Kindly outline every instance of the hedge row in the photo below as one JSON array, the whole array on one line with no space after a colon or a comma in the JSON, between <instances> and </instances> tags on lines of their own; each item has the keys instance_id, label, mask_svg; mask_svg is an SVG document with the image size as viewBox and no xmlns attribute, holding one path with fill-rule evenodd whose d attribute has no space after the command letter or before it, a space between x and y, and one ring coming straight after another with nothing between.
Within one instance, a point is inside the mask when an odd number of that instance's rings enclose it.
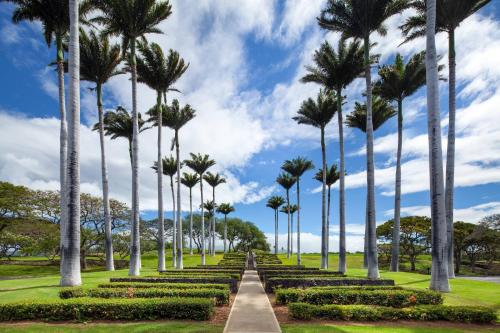
<instances>
[{"instance_id":1,"label":"hedge row","mask_svg":"<svg viewBox=\"0 0 500 333\"><path fill-rule=\"evenodd\" d=\"M315 270L319 270L319 268L306 268L305 266L301 265L278 265L274 264L270 265L268 264L266 265L258 265L257 270L259 272L263 271L264 270L278 270L276 269L285 270L289 269L294 270L300 269Z\"/></svg>"},{"instance_id":2,"label":"hedge row","mask_svg":"<svg viewBox=\"0 0 500 333\"><path fill-rule=\"evenodd\" d=\"M65 299L79 297L106 298L160 298L169 297L192 298L208 298L215 299L217 305L221 305L228 304L229 300L229 290L209 289L174 289L152 288L139 289L135 288L94 288L87 290L83 290L80 288L69 288L63 289L58 293L60 298Z\"/></svg>"},{"instance_id":3,"label":"hedge row","mask_svg":"<svg viewBox=\"0 0 500 333\"><path fill-rule=\"evenodd\" d=\"M98 288L151 288L174 289L208 289L229 290L229 286L226 284L212 284L208 283L204 284L188 283L147 283L125 282L120 282L116 283L109 283L99 284Z\"/></svg>"},{"instance_id":4,"label":"hedge row","mask_svg":"<svg viewBox=\"0 0 500 333\"><path fill-rule=\"evenodd\" d=\"M232 293L236 293L238 289L238 280L234 278L220 277L206 277L201 276L197 277L141 277L135 278L131 277L117 278L110 278L110 283L121 282L129 282L162 283L193 283L200 284L204 283L213 284L224 284L229 285L230 290Z\"/></svg>"},{"instance_id":5,"label":"hedge row","mask_svg":"<svg viewBox=\"0 0 500 333\"><path fill-rule=\"evenodd\" d=\"M206 320L210 319L214 310L213 300L204 298L168 298L132 299L108 299L77 298L68 300L25 302L21 302L0 304L0 321L29 320L59 321L74 320L80 321L97 320L150 320L173 319Z\"/></svg>"},{"instance_id":6,"label":"hedge row","mask_svg":"<svg viewBox=\"0 0 500 333\"><path fill-rule=\"evenodd\" d=\"M350 278L315 277L272 277L274 278L269 278L265 284L265 291L271 294L275 288L305 288L315 286L351 286L349 285L358 286L383 286L387 285L394 286L394 280L384 279L370 280L372 279Z\"/></svg>"},{"instance_id":7,"label":"hedge row","mask_svg":"<svg viewBox=\"0 0 500 333\"><path fill-rule=\"evenodd\" d=\"M334 271L318 270L267 270L259 272L259 275L262 281L266 282L268 278L277 277L283 277L287 276L294 277L306 277L310 276L319 277L325 277L329 276L336 277L344 277L345 275L341 272Z\"/></svg>"},{"instance_id":8,"label":"hedge row","mask_svg":"<svg viewBox=\"0 0 500 333\"><path fill-rule=\"evenodd\" d=\"M216 272L212 273L206 273L200 272L202 273L191 272L187 273L179 272L178 273L174 272L169 272L163 273L163 272L159 274L161 275L156 275L146 276L149 277L167 277L184 278L188 278L195 277L193 278L204 277L210 277L219 278L217 277L226 278L230 278L238 280L241 280L241 275L238 273L220 273Z\"/></svg>"},{"instance_id":9,"label":"hedge row","mask_svg":"<svg viewBox=\"0 0 500 333\"><path fill-rule=\"evenodd\" d=\"M350 290L409 290L407 289L406 289L401 286L391 285L369 286L346 285L345 285L343 286L315 286L307 288L307 290L337 290L341 289Z\"/></svg>"},{"instance_id":10,"label":"hedge row","mask_svg":"<svg viewBox=\"0 0 500 333\"><path fill-rule=\"evenodd\" d=\"M285 304L297 302L301 302L318 305L335 304L345 305L356 304L385 306L398 308L419 305L433 305L442 304L443 300L441 294L432 291L422 290L349 290L345 289L317 290L305 289L307 290L293 289L283 289L275 291L276 295L276 302L279 304Z\"/></svg>"},{"instance_id":11,"label":"hedge row","mask_svg":"<svg viewBox=\"0 0 500 333\"><path fill-rule=\"evenodd\" d=\"M229 264L209 265L199 265L195 267L190 267L190 269L217 269L215 270L224 269L238 269L243 270L245 269L245 265L244 263L242 264Z\"/></svg>"},{"instance_id":12,"label":"hedge row","mask_svg":"<svg viewBox=\"0 0 500 333\"><path fill-rule=\"evenodd\" d=\"M186 268L188 269L178 270L169 270L161 271L158 273L163 274L215 274L213 273L220 274L237 274L241 276L244 272L244 270L240 269L228 269L224 268L218 269L196 269Z\"/></svg>"},{"instance_id":13,"label":"hedge row","mask_svg":"<svg viewBox=\"0 0 500 333\"><path fill-rule=\"evenodd\" d=\"M413 320L426 321L441 320L455 322L478 323L489 323L496 320L496 315L494 310L483 307L459 306L431 305L426 305L404 308L396 308L376 306L356 305L315 305L304 303L291 303L288 306L290 316L295 319L308 320L312 318L318 318L332 320L363 321L396 320Z\"/></svg>"}]
</instances>

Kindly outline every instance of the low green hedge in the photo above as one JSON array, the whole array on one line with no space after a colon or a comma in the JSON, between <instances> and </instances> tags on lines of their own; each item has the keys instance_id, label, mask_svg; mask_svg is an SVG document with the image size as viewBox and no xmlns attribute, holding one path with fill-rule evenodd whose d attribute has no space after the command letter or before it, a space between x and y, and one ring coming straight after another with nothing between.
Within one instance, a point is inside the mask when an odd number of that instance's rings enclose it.
<instances>
[{"instance_id":1,"label":"low green hedge","mask_svg":"<svg viewBox=\"0 0 500 333\"><path fill-rule=\"evenodd\" d=\"M356 305L315 305L304 303L291 303L288 306L290 316L295 319L308 320L314 318L333 320L360 321L401 320L415 320L424 321L441 320L455 322L478 323L489 323L496 320L496 315L494 310L484 307L432 305L426 305L404 308L397 308L376 306Z\"/></svg>"},{"instance_id":2,"label":"low green hedge","mask_svg":"<svg viewBox=\"0 0 500 333\"><path fill-rule=\"evenodd\" d=\"M344 289L330 289L326 290L310 289L303 290L297 289L279 289L275 291L277 304L286 304L296 302L301 302L318 305L333 304L345 305L356 304L385 306L398 308L419 305L426 305L431 304L433 305L442 304L443 300L442 295L434 291L420 290L353 290L342 288Z\"/></svg>"},{"instance_id":3,"label":"low green hedge","mask_svg":"<svg viewBox=\"0 0 500 333\"><path fill-rule=\"evenodd\" d=\"M189 269L177 270L166 270L158 272L161 274L175 273L179 274L181 272L184 274L204 274L208 273L213 274L215 273L220 274L237 274L241 276L244 272L244 270L240 269L229 269L225 268L217 269L195 269L187 268Z\"/></svg>"},{"instance_id":4,"label":"low green hedge","mask_svg":"<svg viewBox=\"0 0 500 333\"><path fill-rule=\"evenodd\" d=\"M259 272L260 279L265 282L268 279L272 277L310 277L346 277L342 272L321 270L308 270L302 269L300 270L266 270Z\"/></svg>"},{"instance_id":5,"label":"low green hedge","mask_svg":"<svg viewBox=\"0 0 500 333\"><path fill-rule=\"evenodd\" d=\"M368 286L367 286L345 285L347 286L318 286L308 287L307 290L337 290L341 289L354 290L409 290L407 289L406 289L401 286L391 285L369 286Z\"/></svg>"},{"instance_id":6,"label":"low green hedge","mask_svg":"<svg viewBox=\"0 0 500 333\"><path fill-rule=\"evenodd\" d=\"M213 284L224 284L229 285L230 290L232 293L236 293L238 289L238 280L234 278L220 277L205 277L201 276L197 277L176 277L167 276L163 277L136 277L114 278L110 278L110 283L121 282L161 283L193 283L200 284L204 283Z\"/></svg>"},{"instance_id":7,"label":"low green hedge","mask_svg":"<svg viewBox=\"0 0 500 333\"><path fill-rule=\"evenodd\" d=\"M376 280L357 278L348 278L326 277L312 277L308 276L306 277L273 277L266 280L265 287L266 292L271 293L278 288L304 288L316 286L387 286L385 285L394 286L394 280L384 279L376 279Z\"/></svg>"},{"instance_id":8,"label":"low green hedge","mask_svg":"<svg viewBox=\"0 0 500 333\"><path fill-rule=\"evenodd\" d=\"M194 277L222 277L233 278L239 280L241 280L241 275L238 273L222 273L216 272L212 273L206 272L202 272L198 273L194 272L185 273L180 271L178 272L162 272L158 275L153 275L149 277L153 277L163 276L182 277L189 277L187 278Z\"/></svg>"},{"instance_id":9,"label":"low green hedge","mask_svg":"<svg viewBox=\"0 0 500 333\"><path fill-rule=\"evenodd\" d=\"M97 288L151 288L174 289L210 289L229 290L229 285L225 284L213 284L207 283L203 284L191 283L151 283L129 282L118 282L114 283L107 283L99 284Z\"/></svg>"},{"instance_id":10,"label":"low green hedge","mask_svg":"<svg viewBox=\"0 0 500 333\"><path fill-rule=\"evenodd\" d=\"M207 320L212 317L214 310L214 300L203 298L161 298L139 299L109 299L87 298L74 298L76 299L63 300L20 302L0 304L0 321L29 320L58 321L75 320L79 321L98 320L153 320L174 319Z\"/></svg>"}]
</instances>

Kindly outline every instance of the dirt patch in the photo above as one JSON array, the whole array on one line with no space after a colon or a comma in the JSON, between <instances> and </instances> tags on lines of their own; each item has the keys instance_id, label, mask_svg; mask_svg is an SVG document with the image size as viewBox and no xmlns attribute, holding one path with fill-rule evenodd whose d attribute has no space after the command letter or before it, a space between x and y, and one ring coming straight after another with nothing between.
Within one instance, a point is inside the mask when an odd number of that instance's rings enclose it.
<instances>
[{"instance_id":1,"label":"dirt patch","mask_svg":"<svg viewBox=\"0 0 500 333\"><path fill-rule=\"evenodd\" d=\"M209 323L214 324L221 325L225 324L227 320L236 296L236 294L230 294L229 304L224 306L218 306L214 308L215 312L213 317L209 322Z\"/></svg>"}]
</instances>

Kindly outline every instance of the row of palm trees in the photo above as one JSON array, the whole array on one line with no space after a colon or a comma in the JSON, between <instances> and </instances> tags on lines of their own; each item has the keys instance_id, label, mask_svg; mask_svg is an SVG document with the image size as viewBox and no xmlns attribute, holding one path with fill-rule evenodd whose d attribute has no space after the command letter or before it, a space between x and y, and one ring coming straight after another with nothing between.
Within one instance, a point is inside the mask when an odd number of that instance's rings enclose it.
<instances>
[{"instance_id":1,"label":"row of palm trees","mask_svg":"<svg viewBox=\"0 0 500 333\"><path fill-rule=\"evenodd\" d=\"M354 109L345 122L348 126L360 129L366 134L367 172L367 191L365 245L365 257L369 278L379 278L376 242L373 141L374 132L385 122L397 114L398 139L395 181L394 223L391 264L391 271L398 271L399 253L401 198L401 167L403 120L403 100L427 84L429 148L429 164L431 180L432 244L432 255L433 259L431 289L449 291L448 278L453 278L453 204L455 137L455 31L461 22L487 4L490 0L461 0L452 2L443 0L376 0L372 1L354 0L329 0L318 18L319 25L324 29L342 33L336 50L326 41L314 55L314 66L306 66L307 73L300 81L320 84L323 88L315 101L311 98L304 101L294 119L300 124L313 125L321 130L322 167L316 176L322 181L322 226L321 267L328 268L328 242L329 208L326 203L327 177L328 173L325 150L325 128L336 112L338 116L340 166L338 171L339 183L339 221L340 229L339 270L345 273L345 168L342 106L345 101L342 91L358 77L364 77L366 82L366 102L362 104L356 102ZM406 63L399 53L392 64L378 67L378 81L372 83L371 66L378 60L378 56L371 53L370 35L375 31L383 36L387 33L384 23L386 19L409 8L416 9L416 15L409 18L401 28L406 42L422 36L427 37L426 50L413 56ZM448 58L449 80L449 109L448 144L446 164L446 190L442 171L442 157L438 83L439 73L443 66L439 66L435 45L435 32L447 32L449 41ZM267 205L273 209L285 199L273 196ZM280 176L276 181L284 187L288 198L288 185ZM298 216L300 221L299 190L297 185ZM298 223L298 242L300 242L300 222ZM397 110L390 104L397 103ZM300 265L300 249L297 260Z\"/></svg>"}]
</instances>

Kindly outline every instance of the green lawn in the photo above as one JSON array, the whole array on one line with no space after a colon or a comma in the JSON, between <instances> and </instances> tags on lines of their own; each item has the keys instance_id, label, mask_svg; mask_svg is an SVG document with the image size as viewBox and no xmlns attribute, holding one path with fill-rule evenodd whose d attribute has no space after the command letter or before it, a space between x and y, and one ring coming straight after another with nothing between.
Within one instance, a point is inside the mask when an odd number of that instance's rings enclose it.
<instances>
[{"instance_id":1,"label":"green lawn","mask_svg":"<svg viewBox=\"0 0 500 333\"><path fill-rule=\"evenodd\" d=\"M441 332L452 333L491 332L500 332L500 330L494 327L488 327L490 328L474 326L472 329L467 327L461 328L444 327L440 328L422 327L408 327L395 325L387 326L361 325L333 325L325 324L321 325L295 324L290 324L286 325L282 325L282 329L283 333L375 333L373 332L382 333L436 333Z\"/></svg>"}]
</instances>

